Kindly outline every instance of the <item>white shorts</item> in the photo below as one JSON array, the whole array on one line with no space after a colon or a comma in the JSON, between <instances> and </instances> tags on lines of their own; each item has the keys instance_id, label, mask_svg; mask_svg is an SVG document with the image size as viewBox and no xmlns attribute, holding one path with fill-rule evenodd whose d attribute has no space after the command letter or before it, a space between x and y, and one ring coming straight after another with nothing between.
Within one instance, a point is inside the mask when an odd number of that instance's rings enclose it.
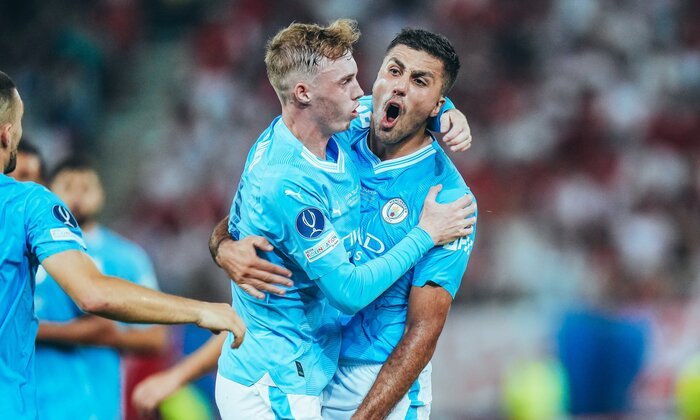
<instances>
[{"instance_id":1,"label":"white shorts","mask_svg":"<svg viewBox=\"0 0 700 420\"><path fill-rule=\"evenodd\" d=\"M316 396L285 394L276 386L267 384L273 383L267 375L257 383L249 387L230 380L217 374L215 394L216 401L222 420L275 420L279 419L288 420L321 420L321 412L320 397Z\"/></svg>"},{"instance_id":2,"label":"white shorts","mask_svg":"<svg viewBox=\"0 0 700 420\"><path fill-rule=\"evenodd\" d=\"M350 366L339 367L329 385L324 389L322 401L322 416L324 420L343 420L350 419L361 403L373 384L382 366L381 364L370 365ZM420 374L417 381L412 385L408 393L398 403L386 418L392 420L407 419L429 419L432 399L431 378L432 367L430 362Z\"/></svg>"}]
</instances>

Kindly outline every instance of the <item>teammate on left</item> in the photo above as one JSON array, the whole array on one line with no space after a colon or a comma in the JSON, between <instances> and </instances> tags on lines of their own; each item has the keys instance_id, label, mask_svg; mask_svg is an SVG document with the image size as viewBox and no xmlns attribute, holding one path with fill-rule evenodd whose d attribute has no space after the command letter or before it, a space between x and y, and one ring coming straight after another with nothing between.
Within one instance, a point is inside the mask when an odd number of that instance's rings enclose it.
<instances>
[{"instance_id":1,"label":"teammate on left","mask_svg":"<svg viewBox=\"0 0 700 420\"><path fill-rule=\"evenodd\" d=\"M5 73L0 72L0 165L3 173L0 177L0 311L0 405L4 418L21 419L37 419L34 367L34 341L37 329L33 300L37 266L41 264L83 311L122 321L171 324L190 323L215 331L231 331L235 337L234 345L241 345L246 326L228 304L208 303L165 294L141 287L119 278L104 276L86 254L81 231L75 219L63 202L42 186L29 182L18 182L5 175L13 170L16 164L18 145L22 136L22 120L24 106L15 84Z\"/></svg>"},{"instance_id":2,"label":"teammate on left","mask_svg":"<svg viewBox=\"0 0 700 420\"><path fill-rule=\"evenodd\" d=\"M168 344L166 327L158 325L126 326L98 316L84 314L41 266L36 273L35 312L39 322L35 360L37 380L37 407L40 418L61 419L121 419L122 373L120 351L136 355L155 355L166 349ZM96 218L104 202L104 192L96 167L89 158L72 155L60 162L52 172L49 186L66 204L82 228L89 255L104 274L123 278L143 286L158 290L155 273L150 260L143 249L98 223ZM17 167L9 175L18 180L44 183L44 162L37 148L23 140L18 149ZM98 371L92 366L101 366Z\"/></svg>"}]
</instances>

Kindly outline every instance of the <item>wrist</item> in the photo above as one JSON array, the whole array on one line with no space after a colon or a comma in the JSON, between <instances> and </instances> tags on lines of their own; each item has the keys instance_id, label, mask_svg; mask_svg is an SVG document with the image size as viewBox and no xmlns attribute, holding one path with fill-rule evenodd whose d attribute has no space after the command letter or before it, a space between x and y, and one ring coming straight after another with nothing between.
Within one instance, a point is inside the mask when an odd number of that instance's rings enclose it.
<instances>
[{"instance_id":1,"label":"wrist","mask_svg":"<svg viewBox=\"0 0 700 420\"><path fill-rule=\"evenodd\" d=\"M438 238L434 237L428 230L419 224L414 227L407 235L413 238L417 243L422 251L427 251L438 243Z\"/></svg>"},{"instance_id":2,"label":"wrist","mask_svg":"<svg viewBox=\"0 0 700 420\"><path fill-rule=\"evenodd\" d=\"M194 301L197 303L194 305L190 305L193 312L191 316L193 318L190 322L194 323L196 325L201 328L205 328L202 325L204 324L207 317L208 307L208 303L200 301Z\"/></svg>"},{"instance_id":3,"label":"wrist","mask_svg":"<svg viewBox=\"0 0 700 420\"><path fill-rule=\"evenodd\" d=\"M210 241L209 246L210 255L217 266L221 267L221 266L218 259L219 255L219 249L221 245L227 238L224 237L213 241Z\"/></svg>"}]
</instances>

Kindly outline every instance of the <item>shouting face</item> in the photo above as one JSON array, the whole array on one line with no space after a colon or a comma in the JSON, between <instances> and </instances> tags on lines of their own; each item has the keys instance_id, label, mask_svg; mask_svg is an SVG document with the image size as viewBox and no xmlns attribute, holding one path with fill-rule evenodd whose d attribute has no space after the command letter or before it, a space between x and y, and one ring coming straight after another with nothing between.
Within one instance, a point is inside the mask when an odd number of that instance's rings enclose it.
<instances>
[{"instance_id":1,"label":"shouting face","mask_svg":"<svg viewBox=\"0 0 700 420\"><path fill-rule=\"evenodd\" d=\"M417 134L423 135L428 118L437 115L444 100L441 93L443 82L443 64L439 59L423 51L416 50L404 45L398 45L387 52L373 87L373 128L375 137L385 144L390 145L397 144Z\"/></svg>"}]
</instances>

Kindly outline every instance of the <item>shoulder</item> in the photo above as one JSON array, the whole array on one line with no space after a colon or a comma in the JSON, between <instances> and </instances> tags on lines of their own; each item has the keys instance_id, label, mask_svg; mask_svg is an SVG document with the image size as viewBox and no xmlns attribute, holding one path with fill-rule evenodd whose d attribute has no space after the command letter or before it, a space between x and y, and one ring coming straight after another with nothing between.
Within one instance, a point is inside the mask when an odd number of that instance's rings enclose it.
<instances>
[{"instance_id":1,"label":"shoulder","mask_svg":"<svg viewBox=\"0 0 700 420\"><path fill-rule=\"evenodd\" d=\"M36 212L43 214L50 210L54 216L60 220L70 222L74 219L67 206L52 192L43 186L32 182L16 182L15 192L24 197L24 203L27 214L36 214Z\"/></svg>"},{"instance_id":2,"label":"shoulder","mask_svg":"<svg viewBox=\"0 0 700 420\"><path fill-rule=\"evenodd\" d=\"M22 194L26 197L28 202L58 202L60 201L57 196L45 187L33 182L14 182L14 189L17 193Z\"/></svg>"},{"instance_id":3,"label":"shoulder","mask_svg":"<svg viewBox=\"0 0 700 420\"><path fill-rule=\"evenodd\" d=\"M310 199L317 199L322 193L323 187L321 183L313 177L313 171L307 168L289 165L282 168L283 173L278 173L271 171L267 171L261 175L259 181L260 185L261 200L276 204L284 203L290 201L297 201L305 204Z\"/></svg>"},{"instance_id":4,"label":"shoulder","mask_svg":"<svg viewBox=\"0 0 700 420\"><path fill-rule=\"evenodd\" d=\"M463 177L452 161L437 143L437 141L434 141L434 146L436 150L434 161L435 168L434 169L436 175L435 182L443 185L443 189L438 196L438 201L443 202L443 198L447 201L452 201L457 198L466 194L474 196Z\"/></svg>"}]
</instances>

